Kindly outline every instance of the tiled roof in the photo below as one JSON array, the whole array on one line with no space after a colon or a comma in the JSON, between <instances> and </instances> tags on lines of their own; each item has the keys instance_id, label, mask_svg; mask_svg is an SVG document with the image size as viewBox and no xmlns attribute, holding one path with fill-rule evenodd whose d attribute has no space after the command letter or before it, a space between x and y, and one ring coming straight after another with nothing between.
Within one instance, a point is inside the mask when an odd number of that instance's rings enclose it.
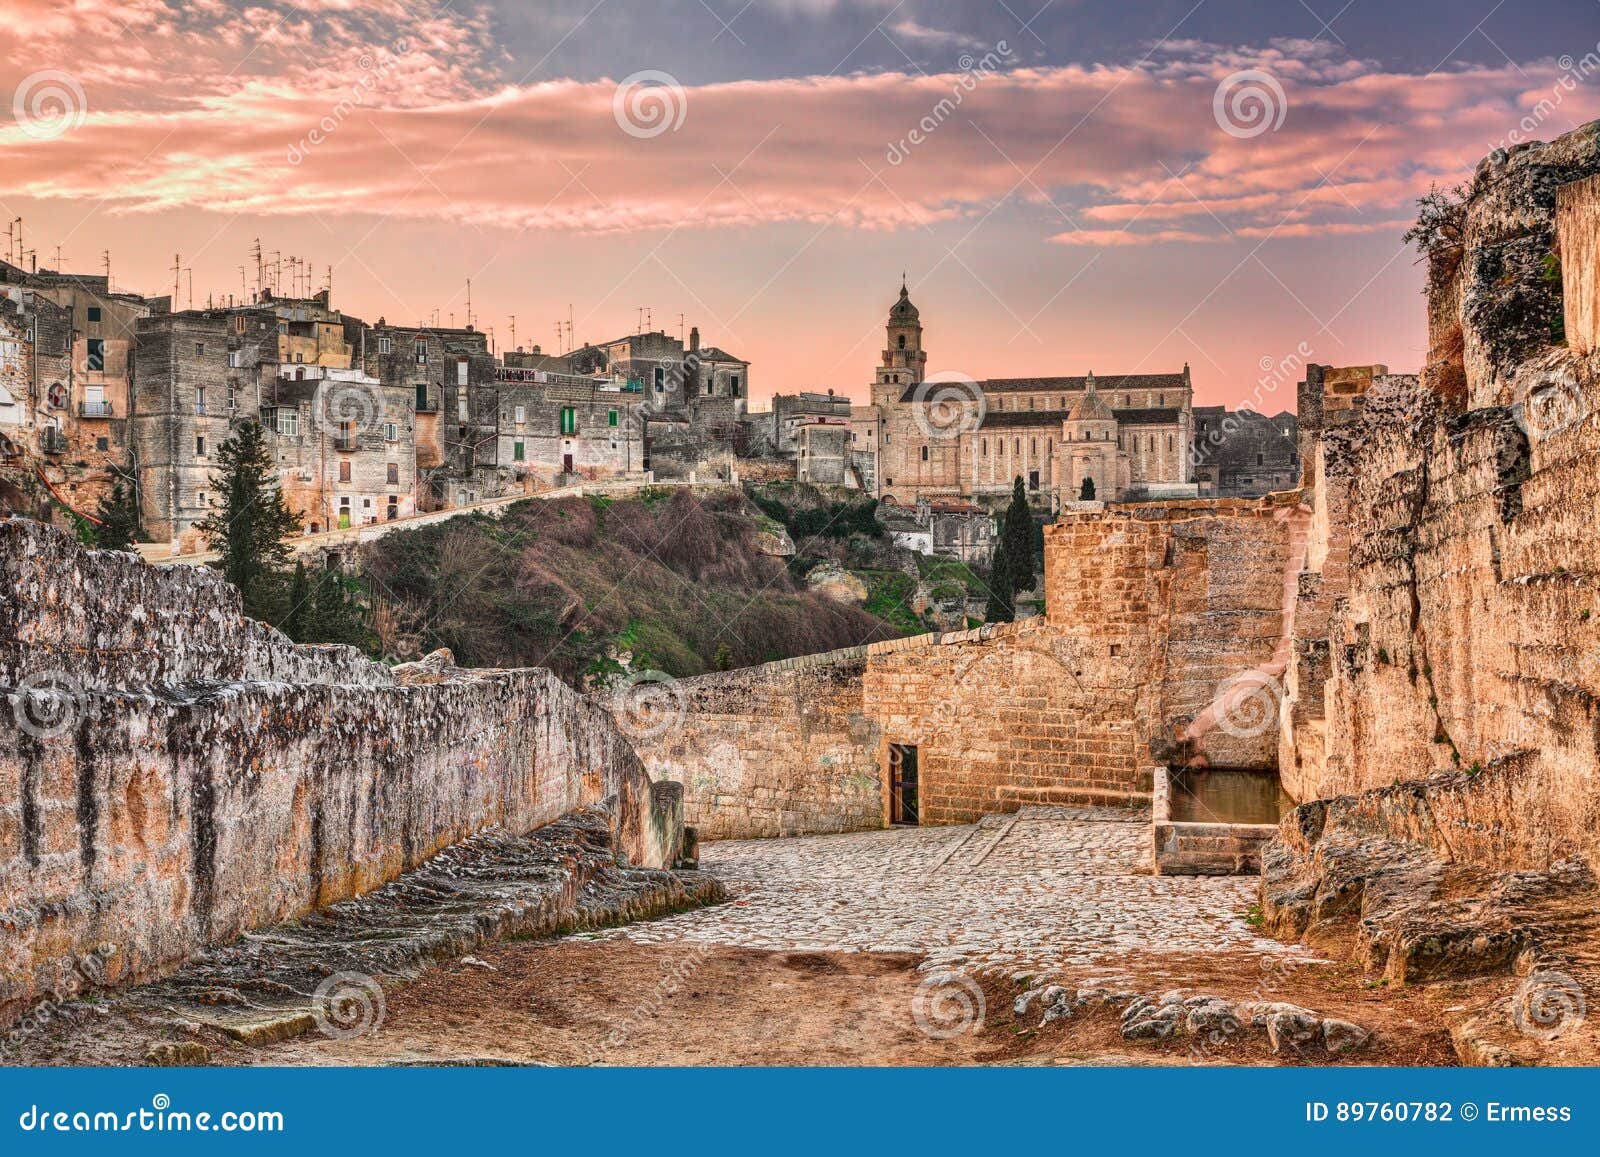
<instances>
[{"instance_id":1,"label":"tiled roof","mask_svg":"<svg viewBox=\"0 0 1600 1157\"><path fill-rule=\"evenodd\" d=\"M1071 393L1084 391L1087 383L1087 376L1063 376L1002 379L987 379L977 383L985 393L1033 392ZM1184 375L1180 372L1095 377L1097 389L1102 392L1138 389L1185 389ZM912 402L919 384L913 382L904 389L900 398L901 402Z\"/></svg>"}]
</instances>

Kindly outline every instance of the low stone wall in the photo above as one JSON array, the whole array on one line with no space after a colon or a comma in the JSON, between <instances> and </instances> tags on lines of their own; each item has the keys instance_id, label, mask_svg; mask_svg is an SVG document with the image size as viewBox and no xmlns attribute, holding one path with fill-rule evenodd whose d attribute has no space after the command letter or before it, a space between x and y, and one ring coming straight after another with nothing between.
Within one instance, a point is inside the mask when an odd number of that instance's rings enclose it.
<instances>
[{"instance_id":1,"label":"low stone wall","mask_svg":"<svg viewBox=\"0 0 1600 1157\"><path fill-rule=\"evenodd\" d=\"M647 726L631 725L630 688L619 692L620 719L653 777L683 784L685 815L701 839L748 838L859 830L883 826L875 727L863 715L862 684L867 649L855 648L742 670L689 678L671 685L673 710ZM650 693L656 684L635 684L638 694Z\"/></svg>"},{"instance_id":2,"label":"low stone wall","mask_svg":"<svg viewBox=\"0 0 1600 1157\"><path fill-rule=\"evenodd\" d=\"M50 528L19 520L0 524L0 686L6 697L0 727L0 1023L51 992L75 990L85 972L120 983L159 975L212 944L374 888L474 832L493 827L526 833L585 803L605 803L618 845L635 864L670 867L682 846L682 803L676 784L653 784L609 716L542 669L466 673L439 664L399 676L345 648L302 648L243 616L236 591L209 571L151 568L129 555L84 551Z\"/></svg>"}]
</instances>

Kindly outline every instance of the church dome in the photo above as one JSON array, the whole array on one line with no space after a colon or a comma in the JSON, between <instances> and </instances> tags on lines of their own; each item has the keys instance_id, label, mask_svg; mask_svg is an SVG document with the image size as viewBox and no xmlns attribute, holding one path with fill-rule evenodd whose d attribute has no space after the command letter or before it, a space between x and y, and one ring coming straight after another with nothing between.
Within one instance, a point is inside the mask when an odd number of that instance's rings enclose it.
<instances>
[{"instance_id":1,"label":"church dome","mask_svg":"<svg viewBox=\"0 0 1600 1157\"><path fill-rule=\"evenodd\" d=\"M898 301L891 308L889 315L891 322L914 322L919 320L919 311L910 300L907 287L903 282Z\"/></svg>"},{"instance_id":2,"label":"church dome","mask_svg":"<svg viewBox=\"0 0 1600 1157\"><path fill-rule=\"evenodd\" d=\"M1092 373L1088 377L1085 392L1075 400L1068 413L1067 420L1071 422L1101 422L1114 421L1114 415L1111 409L1098 394L1095 387L1094 377Z\"/></svg>"}]
</instances>

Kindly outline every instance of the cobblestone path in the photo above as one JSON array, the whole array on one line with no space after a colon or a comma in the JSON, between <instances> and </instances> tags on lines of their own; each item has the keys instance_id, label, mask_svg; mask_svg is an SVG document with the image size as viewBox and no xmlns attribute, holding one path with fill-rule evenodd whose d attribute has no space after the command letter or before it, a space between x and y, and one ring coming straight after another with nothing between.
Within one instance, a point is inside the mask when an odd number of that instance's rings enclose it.
<instances>
[{"instance_id":1,"label":"cobblestone path","mask_svg":"<svg viewBox=\"0 0 1600 1157\"><path fill-rule=\"evenodd\" d=\"M1299 951L1257 935L1242 917L1255 898L1255 880L1241 877L1163 877L1146 874L1150 836L1149 819L1118 810L1033 807L971 825L748 841L718 841L703 847L702 867L720 877L734 898L726 904L615 930L609 934L641 943L691 942L790 951L911 951L928 954L933 964L1038 975L1057 972L1114 979L1135 967L1147 972L1166 958L1241 954L1259 961L1296 956Z\"/></svg>"}]
</instances>

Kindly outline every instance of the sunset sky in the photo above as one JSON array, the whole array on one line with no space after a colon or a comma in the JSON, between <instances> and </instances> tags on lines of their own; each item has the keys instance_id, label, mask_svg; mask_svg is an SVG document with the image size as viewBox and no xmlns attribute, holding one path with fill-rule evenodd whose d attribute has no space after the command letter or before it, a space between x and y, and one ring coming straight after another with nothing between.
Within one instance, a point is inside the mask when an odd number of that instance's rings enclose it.
<instances>
[{"instance_id":1,"label":"sunset sky","mask_svg":"<svg viewBox=\"0 0 1600 1157\"><path fill-rule=\"evenodd\" d=\"M479 327L550 349L569 306L580 343L632 333L645 306L659 329L698 324L704 339L751 360L754 394L832 387L864 398L903 270L926 327L931 369L981 377L1192 370L1199 403L1237 402L1253 394L1261 366L1304 346L1318 362L1417 369L1424 354L1420 267L1401 239L1419 192L1466 178L1486 151L1519 139L1548 139L1600 114L1600 4L1487 0L1090 3L1079 0L553 0L535 5L454 1L7 0L1 30L0 209L44 265L98 273L107 248L117 288L170 293L174 255L192 272L196 302L240 292L251 245L333 269L334 303L369 320L466 322L466 281ZM1292 386L1263 408L1293 408Z\"/></svg>"}]
</instances>

